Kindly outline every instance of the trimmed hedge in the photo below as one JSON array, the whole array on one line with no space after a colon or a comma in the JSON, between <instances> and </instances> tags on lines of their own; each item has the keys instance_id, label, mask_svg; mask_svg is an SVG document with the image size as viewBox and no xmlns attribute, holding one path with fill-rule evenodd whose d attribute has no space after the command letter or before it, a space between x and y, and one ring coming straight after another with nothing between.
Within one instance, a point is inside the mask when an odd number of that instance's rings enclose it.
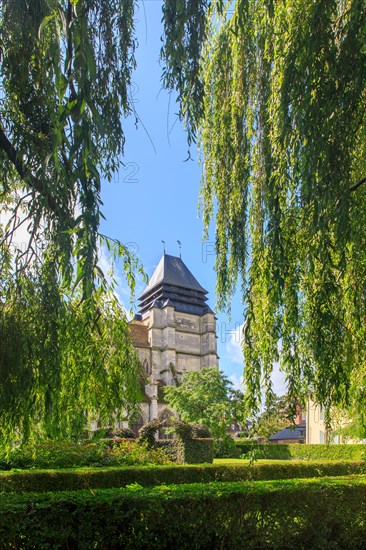
<instances>
[{"instance_id":1,"label":"trimmed hedge","mask_svg":"<svg viewBox=\"0 0 366 550\"><path fill-rule=\"evenodd\" d=\"M237 483L221 483L155 487L149 489L134 485L122 490L115 489L90 491L16 495L12 494L3 495L0 504L0 532L1 548L22 550L38 548L63 549L70 548L85 549L167 549L176 548L183 550L226 548L230 549L287 548L307 549L364 548L366 535L365 509L366 505L366 477L355 478L333 478L314 480L295 480Z\"/></svg>"},{"instance_id":2,"label":"trimmed hedge","mask_svg":"<svg viewBox=\"0 0 366 550\"><path fill-rule=\"evenodd\" d=\"M189 464L212 463L214 458L213 439L209 438L193 438L195 439L177 440L177 464Z\"/></svg>"},{"instance_id":3,"label":"trimmed hedge","mask_svg":"<svg viewBox=\"0 0 366 550\"><path fill-rule=\"evenodd\" d=\"M0 492L39 492L123 487L130 484L137 483L142 486L146 487L164 484L168 485L173 484L223 482L287 479L302 478L314 478L328 476L338 476L366 474L366 463L339 462L325 463L310 462L294 463L289 462L284 464L224 465L184 466L168 466L121 468L70 470L55 470L12 472L0 472Z\"/></svg>"},{"instance_id":4,"label":"trimmed hedge","mask_svg":"<svg viewBox=\"0 0 366 550\"><path fill-rule=\"evenodd\" d=\"M256 444L235 442L235 448L232 457L235 458L239 455L245 455L255 451L257 458L280 459L330 460L363 460L366 456L366 445L362 444L335 444L331 445L313 444Z\"/></svg>"},{"instance_id":5,"label":"trimmed hedge","mask_svg":"<svg viewBox=\"0 0 366 550\"><path fill-rule=\"evenodd\" d=\"M8 453L0 450L0 470L36 468L66 468L90 466L141 466L149 464L166 464L175 461L181 464L189 464L213 462L213 443L211 438L199 438L183 440L179 438L170 440L154 440L154 446L149 446L149 441L117 438L119 439L99 439L94 442L60 441L46 441L33 446L16 447Z\"/></svg>"},{"instance_id":6,"label":"trimmed hedge","mask_svg":"<svg viewBox=\"0 0 366 550\"><path fill-rule=\"evenodd\" d=\"M9 470L15 468L23 469L30 468L67 468L89 466L128 466L154 464L166 464L171 462L171 456L161 448L148 448L146 443L137 444L133 439L121 439L117 442L109 439L101 439L96 442L58 441L45 441L34 446L30 445L14 448L7 454L4 449L0 454L0 470Z\"/></svg>"},{"instance_id":7,"label":"trimmed hedge","mask_svg":"<svg viewBox=\"0 0 366 550\"><path fill-rule=\"evenodd\" d=\"M155 447L164 449L172 461L176 462L178 464L191 464L212 463L214 456L214 448L213 439L209 438L194 438L185 440L177 438L178 439L162 440L156 440Z\"/></svg>"},{"instance_id":8,"label":"trimmed hedge","mask_svg":"<svg viewBox=\"0 0 366 550\"><path fill-rule=\"evenodd\" d=\"M179 464L212 463L214 458L213 441L210 437L208 428L202 425L189 423L181 420L176 420L169 422L166 420L154 419L143 426L139 431L140 436L138 442L146 442L149 448L161 447L168 451L169 456ZM174 439L168 440L156 440L156 432L161 428L169 425L174 435Z\"/></svg>"}]
</instances>

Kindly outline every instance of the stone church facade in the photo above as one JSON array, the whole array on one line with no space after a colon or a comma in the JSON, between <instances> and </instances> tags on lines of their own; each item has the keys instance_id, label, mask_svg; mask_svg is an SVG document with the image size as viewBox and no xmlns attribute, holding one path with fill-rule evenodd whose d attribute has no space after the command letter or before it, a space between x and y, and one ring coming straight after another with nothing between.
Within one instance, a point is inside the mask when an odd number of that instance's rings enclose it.
<instances>
[{"instance_id":1,"label":"stone church facade","mask_svg":"<svg viewBox=\"0 0 366 550\"><path fill-rule=\"evenodd\" d=\"M198 371L204 368L218 366L216 335L216 318L207 303L207 292L198 282L186 266L180 257L164 254L139 301L139 312L130 324L132 341L138 354L143 370L142 385L145 397L141 407L141 415L134 427L135 430L147 422L156 418L167 418L172 414L163 398L163 386L179 384L185 373L192 371Z\"/></svg>"}]
</instances>

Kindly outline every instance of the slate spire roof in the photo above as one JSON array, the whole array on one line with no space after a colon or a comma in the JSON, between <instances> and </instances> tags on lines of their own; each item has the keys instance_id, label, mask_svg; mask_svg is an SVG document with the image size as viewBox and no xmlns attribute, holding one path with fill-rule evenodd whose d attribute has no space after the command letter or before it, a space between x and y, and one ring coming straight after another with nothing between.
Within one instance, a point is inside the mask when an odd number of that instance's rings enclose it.
<instances>
[{"instance_id":1,"label":"slate spire roof","mask_svg":"<svg viewBox=\"0 0 366 550\"><path fill-rule=\"evenodd\" d=\"M207 292L199 283L184 263L181 258L173 256L164 253L147 287L139 299L140 303L140 312L143 313L152 307L164 307L171 304L178 311L200 315L211 311L206 303L207 299Z\"/></svg>"}]
</instances>

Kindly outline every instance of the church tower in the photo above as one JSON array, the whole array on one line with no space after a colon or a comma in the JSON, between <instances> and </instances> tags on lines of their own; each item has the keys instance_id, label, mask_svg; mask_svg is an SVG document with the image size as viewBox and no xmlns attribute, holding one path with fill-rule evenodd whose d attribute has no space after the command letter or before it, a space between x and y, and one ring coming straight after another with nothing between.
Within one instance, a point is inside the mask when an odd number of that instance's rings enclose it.
<instances>
[{"instance_id":1,"label":"church tower","mask_svg":"<svg viewBox=\"0 0 366 550\"><path fill-rule=\"evenodd\" d=\"M164 253L147 287L140 298L139 312L130 324L132 340L142 364L145 378L143 382L146 398L142 406L141 425L153 419L166 416L170 414L164 401L162 388L167 385L178 385L185 373L218 366L218 360L216 338L216 318L207 303L207 292L198 282L181 259Z\"/></svg>"}]
</instances>

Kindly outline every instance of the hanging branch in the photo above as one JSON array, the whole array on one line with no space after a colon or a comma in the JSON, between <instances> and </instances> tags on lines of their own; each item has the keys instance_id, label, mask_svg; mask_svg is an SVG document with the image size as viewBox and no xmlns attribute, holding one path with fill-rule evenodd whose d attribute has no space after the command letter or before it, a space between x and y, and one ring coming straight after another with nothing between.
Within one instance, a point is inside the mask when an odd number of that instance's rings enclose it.
<instances>
[{"instance_id":1,"label":"hanging branch","mask_svg":"<svg viewBox=\"0 0 366 550\"><path fill-rule=\"evenodd\" d=\"M366 177L365 177L361 179L349 189L351 193L355 191L365 183L366 183Z\"/></svg>"},{"instance_id":2,"label":"hanging branch","mask_svg":"<svg viewBox=\"0 0 366 550\"><path fill-rule=\"evenodd\" d=\"M49 194L47 190L39 179L33 175L26 165L22 158L22 156L8 139L2 127L0 125L0 148L4 151L16 170L18 174L25 183L45 199L47 204L54 214L60 215L61 211L54 197Z\"/></svg>"}]
</instances>

